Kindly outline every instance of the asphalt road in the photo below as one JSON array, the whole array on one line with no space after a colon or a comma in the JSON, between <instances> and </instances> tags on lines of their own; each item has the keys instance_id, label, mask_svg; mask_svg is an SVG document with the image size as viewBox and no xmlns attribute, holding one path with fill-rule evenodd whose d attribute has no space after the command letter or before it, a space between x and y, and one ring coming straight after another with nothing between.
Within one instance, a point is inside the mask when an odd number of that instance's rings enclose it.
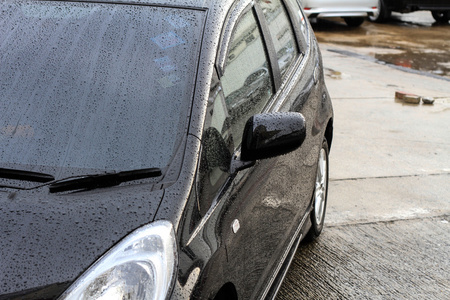
<instances>
[{"instance_id":1,"label":"asphalt road","mask_svg":"<svg viewBox=\"0 0 450 300\"><path fill-rule=\"evenodd\" d=\"M350 34L355 39L346 38L344 43L337 36L344 25L338 21L327 21L319 27L317 34L323 57L327 85L335 108L334 139L330 157L330 179L328 205L324 231L316 242L300 246L276 299L450 299L450 84L450 79L444 65L450 61L449 47L443 52L439 45L449 42L450 24L443 27L423 23L427 11L408 15L406 24L400 23L402 16L394 16L394 21L380 25L367 22L355 33ZM427 70L413 64L399 64L376 57L376 53L397 50L375 42L369 47L361 42L369 31L374 40L382 41L390 26L393 33L407 29L410 35L391 37L408 52L409 36L416 31L439 29L419 49L425 54L435 53L440 71L435 68ZM394 99L394 94L399 91L435 98L434 105L410 105Z\"/></svg>"}]
</instances>

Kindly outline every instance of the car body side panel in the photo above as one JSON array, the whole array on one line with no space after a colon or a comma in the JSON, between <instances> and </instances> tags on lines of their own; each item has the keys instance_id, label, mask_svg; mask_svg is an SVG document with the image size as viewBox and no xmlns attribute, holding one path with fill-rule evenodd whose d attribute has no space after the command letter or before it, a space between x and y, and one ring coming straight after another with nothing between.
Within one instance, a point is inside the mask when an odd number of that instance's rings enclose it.
<instances>
[{"instance_id":1,"label":"car body side panel","mask_svg":"<svg viewBox=\"0 0 450 300\"><path fill-rule=\"evenodd\" d=\"M180 298L185 288L192 285L196 286L193 299L211 299L223 285L229 282L235 286L240 299L257 299L261 297L273 278L277 269L281 266L283 256L308 208L314 188L314 178L307 174L315 174L319 149L316 145L320 144L328 121L332 115L328 94L323 85L323 73L319 82L314 82L314 72L321 67L321 59L316 41L312 39L311 48L304 57L299 57L297 72L291 73L291 80L295 81L283 95L288 95L286 99L273 106L278 111L297 111L302 113L307 120L316 120L307 124L307 137L302 148L287 155L270 159L258 161L254 167L239 172L228 179L220 193L204 216L199 213L196 200L196 191L192 190L185 213L179 228L182 247L180 251L180 271L178 283L173 295L174 299Z\"/></svg>"}]
</instances>

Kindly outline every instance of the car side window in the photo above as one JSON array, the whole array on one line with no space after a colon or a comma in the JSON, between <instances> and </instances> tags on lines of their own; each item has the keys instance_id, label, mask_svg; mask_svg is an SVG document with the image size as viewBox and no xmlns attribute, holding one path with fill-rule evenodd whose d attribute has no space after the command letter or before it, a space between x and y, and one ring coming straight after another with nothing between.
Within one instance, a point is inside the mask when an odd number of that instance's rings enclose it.
<instances>
[{"instance_id":1,"label":"car side window","mask_svg":"<svg viewBox=\"0 0 450 300\"><path fill-rule=\"evenodd\" d=\"M281 0L273 0L269 1L258 1L264 14L275 49L280 70L283 77L291 64L294 62L299 52L296 43L295 35L287 12Z\"/></svg>"},{"instance_id":2,"label":"car side window","mask_svg":"<svg viewBox=\"0 0 450 300\"><path fill-rule=\"evenodd\" d=\"M306 47L307 41L309 38L308 33L308 29L307 20L303 13L301 9L299 0L285 0L285 3L291 8L293 13L292 12L291 19L292 17L292 22L297 25L300 26L300 32L303 40L299 41L302 45L302 48L300 51L304 53L305 49L303 47Z\"/></svg>"},{"instance_id":3,"label":"car side window","mask_svg":"<svg viewBox=\"0 0 450 300\"><path fill-rule=\"evenodd\" d=\"M224 73L221 79L226 104L230 121L231 131L235 145L234 145L235 150L241 143L242 137L246 121L253 115L262 111L269 101L273 94L274 88L271 70L266 49L264 45L260 29L257 23L253 10L250 10L242 16L234 30L228 49L228 54L224 69Z\"/></svg>"}]
</instances>

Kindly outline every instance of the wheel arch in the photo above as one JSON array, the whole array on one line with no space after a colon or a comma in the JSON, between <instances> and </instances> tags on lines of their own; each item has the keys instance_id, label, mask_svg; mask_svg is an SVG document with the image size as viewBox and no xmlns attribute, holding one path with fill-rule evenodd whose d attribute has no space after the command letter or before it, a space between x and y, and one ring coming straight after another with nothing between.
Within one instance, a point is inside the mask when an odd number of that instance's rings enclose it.
<instances>
[{"instance_id":1,"label":"wheel arch","mask_svg":"<svg viewBox=\"0 0 450 300\"><path fill-rule=\"evenodd\" d=\"M238 296L237 291L235 285L231 282L227 282L221 287L217 293L214 298L214 300L238 300Z\"/></svg>"},{"instance_id":2,"label":"wheel arch","mask_svg":"<svg viewBox=\"0 0 450 300\"><path fill-rule=\"evenodd\" d=\"M328 145L328 150L330 151L333 138L333 120L334 119L330 118L327 124L326 131L325 129L325 134L324 136L327 141Z\"/></svg>"}]
</instances>

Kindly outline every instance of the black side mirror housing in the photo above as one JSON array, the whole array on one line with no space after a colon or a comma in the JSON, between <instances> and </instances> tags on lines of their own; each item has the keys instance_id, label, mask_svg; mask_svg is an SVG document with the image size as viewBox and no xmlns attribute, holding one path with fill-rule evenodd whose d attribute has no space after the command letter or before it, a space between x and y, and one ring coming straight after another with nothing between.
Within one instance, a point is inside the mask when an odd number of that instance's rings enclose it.
<instances>
[{"instance_id":1,"label":"black side mirror housing","mask_svg":"<svg viewBox=\"0 0 450 300\"><path fill-rule=\"evenodd\" d=\"M268 113L253 115L246 123L242 140L241 155L241 160L246 161L252 161L274 157L286 154L299 148L305 140L306 134L306 130L305 119L302 114L294 112L279 112L275 113Z\"/></svg>"}]
</instances>

